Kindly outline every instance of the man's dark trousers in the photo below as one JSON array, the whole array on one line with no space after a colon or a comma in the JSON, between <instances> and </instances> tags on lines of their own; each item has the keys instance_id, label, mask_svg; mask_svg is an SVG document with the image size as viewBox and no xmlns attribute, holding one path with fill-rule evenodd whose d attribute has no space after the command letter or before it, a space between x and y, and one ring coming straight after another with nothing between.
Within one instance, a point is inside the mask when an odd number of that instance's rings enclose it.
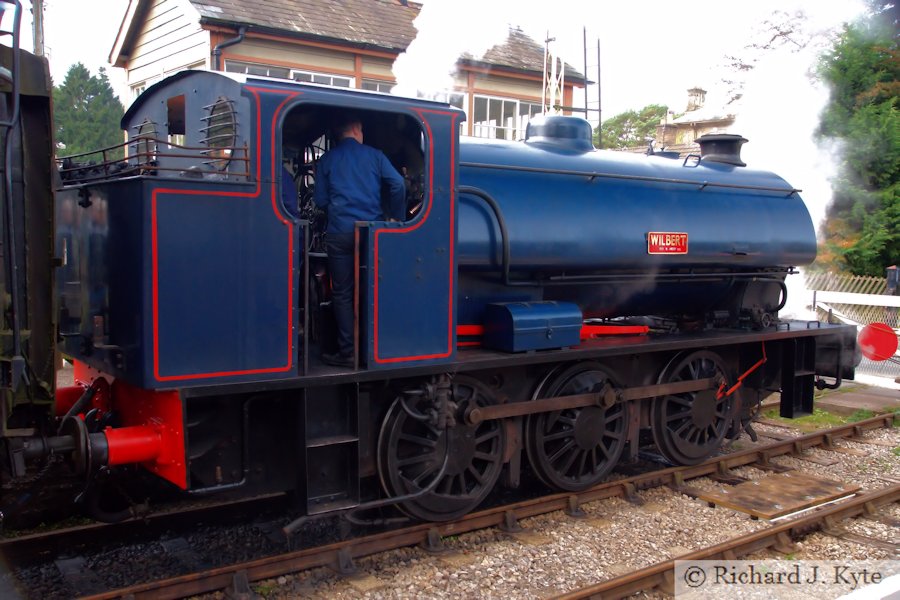
<instances>
[{"instance_id":1,"label":"man's dark trousers","mask_svg":"<svg viewBox=\"0 0 900 600\"><path fill-rule=\"evenodd\" d=\"M332 304L338 332L338 349L341 357L353 357L354 343L353 329L354 325L353 303L354 291L354 233L332 233L328 232L326 236L326 244L328 255L328 262L332 284Z\"/></svg>"}]
</instances>

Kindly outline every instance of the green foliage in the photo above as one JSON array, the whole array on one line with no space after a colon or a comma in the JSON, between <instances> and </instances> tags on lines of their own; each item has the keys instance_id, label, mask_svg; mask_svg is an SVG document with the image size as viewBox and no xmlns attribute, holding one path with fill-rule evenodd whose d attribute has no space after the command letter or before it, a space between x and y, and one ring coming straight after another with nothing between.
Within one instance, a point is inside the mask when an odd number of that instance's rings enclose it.
<instances>
[{"instance_id":1,"label":"green foliage","mask_svg":"<svg viewBox=\"0 0 900 600\"><path fill-rule=\"evenodd\" d=\"M792 419L784 418L780 417L778 408L763 413L765 417L774 420L782 422L803 431L813 431L835 427L839 426L847 422L846 418L840 416L814 407L812 414Z\"/></svg>"},{"instance_id":2,"label":"green foliage","mask_svg":"<svg viewBox=\"0 0 900 600\"><path fill-rule=\"evenodd\" d=\"M619 114L603 122L601 127L602 139L598 139L597 131L594 135L594 146L610 149L619 149L639 145L646 144L649 139L656 138L656 127L665 116L668 107L656 104L651 104L637 111L631 110Z\"/></svg>"},{"instance_id":3,"label":"green foliage","mask_svg":"<svg viewBox=\"0 0 900 600\"><path fill-rule=\"evenodd\" d=\"M847 26L831 51L825 54L820 61L820 74L832 87L832 97L821 117L819 137L839 139L842 153L839 176L834 183L835 197L827 216L826 241L819 264L847 270L857 275L883 276L885 267L900 262L900 114L898 104L900 93L900 54L894 34L894 16L884 3L874 2L874 14L866 21Z\"/></svg>"},{"instance_id":4,"label":"green foliage","mask_svg":"<svg viewBox=\"0 0 900 600\"><path fill-rule=\"evenodd\" d=\"M871 410L865 409L858 409L852 413L848 418L847 416L847 422L851 423L868 419L873 417L877 414Z\"/></svg>"},{"instance_id":5,"label":"green foliage","mask_svg":"<svg viewBox=\"0 0 900 600\"><path fill-rule=\"evenodd\" d=\"M92 76L85 66L79 62L73 65L67 73L62 85L54 87L53 110L56 129L56 137L59 155L65 156L89 152L123 143L123 133L120 127L120 121L124 113L124 108L114 93L104 69L100 68L98 76ZM87 158L98 161L99 157L92 156ZM123 153L119 152L117 158L121 157Z\"/></svg>"}]
</instances>

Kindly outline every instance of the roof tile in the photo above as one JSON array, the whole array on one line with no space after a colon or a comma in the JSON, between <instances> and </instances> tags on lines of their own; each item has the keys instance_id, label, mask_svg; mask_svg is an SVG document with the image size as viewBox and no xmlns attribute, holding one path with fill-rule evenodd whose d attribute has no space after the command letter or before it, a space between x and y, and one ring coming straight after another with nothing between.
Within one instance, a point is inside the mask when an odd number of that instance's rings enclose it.
<instances>
[{"instance_id":1,"label":"roof tile","mask_svg":"<svg viewBox=\"0 0 900 600\"><path fill-rule=\"evenodd\" d=\"M251 5L244 0L190 0L203 19L209 22L243 24L298 35L336 40L358 45L375 47L399 53L405 50L417 35L413 22L421 9L421 4L399 0L255 0ZM512 29L506 43L494 47L482 57L463 56L464 61L539 73L543 71L544 50L542 46L518 29ZM579 80L584 78L579 72L567 64L565 76Z\"/></svg>"}]
</instances>

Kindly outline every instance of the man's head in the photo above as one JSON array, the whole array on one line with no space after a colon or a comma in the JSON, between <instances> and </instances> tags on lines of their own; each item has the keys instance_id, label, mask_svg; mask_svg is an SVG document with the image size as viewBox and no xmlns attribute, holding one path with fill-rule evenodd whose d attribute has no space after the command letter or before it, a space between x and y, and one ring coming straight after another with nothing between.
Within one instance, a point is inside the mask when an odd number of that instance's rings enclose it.
<instances>
[{"instance_id":1,"label":"man's head","mask_svg":"<svg viewBox=\"0 0 900 600\"><path fill-rule=\"evenodd\" d=\"M338 126L334 129L339 140L347 138L354 138L358 143L363 143L363 133L361 120L357 114L347 113L338 122Z\"/></svg>"}]
</instances>

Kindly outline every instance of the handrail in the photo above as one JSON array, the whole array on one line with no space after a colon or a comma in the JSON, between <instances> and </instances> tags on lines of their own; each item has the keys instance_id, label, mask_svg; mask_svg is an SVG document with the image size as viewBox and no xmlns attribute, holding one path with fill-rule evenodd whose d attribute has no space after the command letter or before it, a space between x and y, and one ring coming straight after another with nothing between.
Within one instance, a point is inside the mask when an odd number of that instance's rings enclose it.
<instances>
[{"instance_id":1,"label":"handrail","mask_svg":"<svg viewBox=\"0 0 900 600\"><path fill-rule=\"evenodd\" d=\"M160 165L159 158L195 159L198 163L189 169L193 175L214 174L224 174L251 179L249 151L246 145L214 147L204 146L188 146L146 136L141 136L119 144L95 150L57 158L57 167L64 184L80 184L133 175L147 175L165 171L184 172L188 170L183 165L175 166ZM223 163L243 164L243 170L226 170L210 166ZM97 155L101 156L100 162L81 160ZM184 150L184 152L159 151L160 148ZM121 151L125 156L121 158L113 155Z\"/></svg>"},{"instance_id":2,"label":"handrail","mask_svg":"<svg viewBox=\"0 0 900 600\"><path fill-rule=\"evenodd\" d=\"M613 173L594 171L585 171L524 166L483 163L461 162L460 167L540 173L583 177L587 177L592 180L596 178L605 178L688 185L695 186L700 190L710 187L733 189L778 192L785 193L789 197L803 190L790 187L785 188L781 187L760 186L693 180Z\"/></svg>"}]
</instances>

